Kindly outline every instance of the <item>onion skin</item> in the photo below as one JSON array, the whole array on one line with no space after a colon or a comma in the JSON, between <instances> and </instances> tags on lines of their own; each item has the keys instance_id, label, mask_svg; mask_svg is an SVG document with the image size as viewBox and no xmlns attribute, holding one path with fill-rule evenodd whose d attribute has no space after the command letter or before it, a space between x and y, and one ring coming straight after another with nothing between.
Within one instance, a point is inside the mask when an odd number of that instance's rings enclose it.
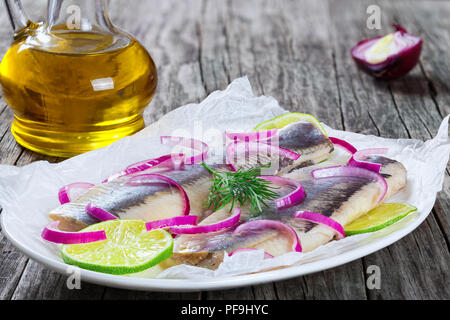
<instances>
[{"instance_id":1,"label":"onion skin","mask_svg":"<svg viewBox=\"0 0 450 320\"><path fill-rule=\"evenodd\" d=\"M241 212L241 208L234 208L231 216L228 218L219 222L208 225L181 226L174 226L169 229L170 233L174 235L185 234L192 234L207 233L214 232L229 228L233 226L238 223L240 218Z\"/></svg>"},{"instance_id":2,"label":"onion skin","mask_svg":"<svg viewBox=\"0 0 450 320\"><path fill-rule=\"evenodd\" d=\"M287 195L280 198L275 199L275 203L278 210L279 210L291 207L303 202L306 196L305 190L300 182L287 178L276 176L259 176L259 178L267 180L276 183L291 185L297 188L292 192Z\"/></svg>"},{"instance_id":3,"label":"onion skin","mask_svg":"<svg viewBox=\"0 0 450 320\"><path fill-rule=\"evenodd\" d=\"M46 226L41 233L41 237L46 240L50 242L64 244L72 244L87 243L99 241L108 240L105 231L103 230L84 232L67 232L59 230L58 227L59 221L53 221Z\"/></svg>"},{"instance_id":4,"label":"onion skin","mask_svg":"<svg viewBox=\"0 0 450 320\"><path fill-rule=\"evenodd\" d=\"M86 192L91 188L95 186L94 184L86 182L75 182L62 187L59 191L58 194L58 198L61 205L65 204L70 202L81 195L85 192ZM74 189L72 188L78 188L78 192L75 194L75 198L72 193L72 197L70 191Z\"/></svg>"},{"instance_id":5,"label":"onion skin","mask_svg":"<svg viewBox=\"0 0 450 320\"><path fill-rule=\"evenodd\" d=\"M385 61L379 62L381 63L372 64L357 54L357 52L360 47L368 42L382 38L382 36L377 37L360 41L356 46L351 49L351 54L358 68L364 72L378 79L389 80L399 78L405 75L417 65L420 57L422 46L422 39L418 37L407 33L405 29L398 25L394 25L398 33L402 36L405 34L409 36L417 38L418 42L412 46L406 47L396 53L388 55Z\"/></svg>"},{"instance_id":6,"label":"onion skin","mask_svg":"<svg viewBox=\"0 0 450 320\"><path fill-rule=\"evenodd\" d=\"M333 144L338 146L342 148L348 152L353 155L354 154L357 152L357 149L352 145L346 141L344 140L333 137L329 137L330 140Z\"/></svg>"},{"instance_id":7,"label":"onion skin","mask_svg":"<svg viewBox=\"0 0 450 320\"><path fill-rule=\"evenodd\" d=\"M332 229L333 229L336 234L337 239L341 239L345 238L345 231L342 225L333 219L319 213L308 211L298 211L294 213L293 218L306 220L317 224L323 225Z\"/></svg>"},{"instance_id":8,"label":"onion skin","mask_svg":"<svg viewBox=\"0 0 450 320\"><path fill-rule=\"evenodd\" d=\"M88 203L85 208L85 211L89 214L101 221L105 221L118 219L119 218L106 211L98 207L92 205L92 203Z\"/></svg>"},{"instance_id":9,"label":"onion skin","mask_svg":"<svg viewBox=\"0 0 450 320\"><path fill-rule=\"evenodd\" d=\"M290 226L286 224L276 220L262 219L258 219L256 220L251 220L244 223L240 225L233 231L233 235L239 235L242 233L248 232L250 230L260 230L268 228L276 229L280 231L285 232L291 239L292 243L291 250L297 252L302 252L301 244L297 234L294 229Z\"/></svg>"},{"instance_id":10,"label":"onion skin","mask_svg":"<svg viewBox=\"0 0 450 320\"><path fill-rule=\"evenodd\" d=\"M360 150L353 154L349 161L348 160L348 165L351 166L363 168L374 172L379 173L379 172L381 168L381 164L375 163L368 161L365 160L366 157L371 155L374 154L386 154L388 150L387 148L369 148L371 149L366 149Z\"/></svg>"}]
</instances>

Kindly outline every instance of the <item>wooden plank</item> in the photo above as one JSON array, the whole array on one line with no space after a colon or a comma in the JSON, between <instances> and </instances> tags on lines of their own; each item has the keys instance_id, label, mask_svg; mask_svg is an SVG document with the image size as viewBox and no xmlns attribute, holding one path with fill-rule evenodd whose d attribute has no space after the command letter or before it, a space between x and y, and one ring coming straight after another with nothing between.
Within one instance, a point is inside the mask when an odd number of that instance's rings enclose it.
<instances>
[{"instance_id":1,"label":"wooden plank","mask_svg":"<svg viewBox=\"0 0 450 320\"><path fill-rule=\"evenodd\" d=\"M361 109L366 106L374 119L373 123L381 136L402 137L410 137L422 139L430 139L429 127L437 127L440 121L440 117L435 108L426 80L421 74L420 68L416 68L410 75L402 80L390 82L376 81L356 71L355 67L345 65L345 60L349 60L348 49L361 39L375 36L372 31L366 30L364 15L351 12L348 7L363 14L369 4L378 4L382 10L384 19L384 29L378 33L387 33L388 24L394 20L396 12L390 3L382 1L358 2L359 6L352 2L344 2L340 1L332 3L332 6L337 28L335 37L340 40L335 42L337 63L338 69L342 62L345 67L341 73L347 78L340 87L345 88L350 82L355 87L343 94L346 99L351 99L350 92L354 92ZM448 271L448 252L445 247L444 239L433 216L430 216L424 224L418 230L401 241L364 259L364 265L376 265L380 266L383 278L381 290L367 290L368 298L407 298L411 299L426 298L446 298L445 294L433 288L425 290L427 282L447 282L446 275ZM433 266L429 264L430 256L414 254L427 246L431 248L427 253L432 253L436 262ZM354 131L353 126L347 122L346 130ZM417 275L421 268L431 271ZM353 77L358 77L360 81L349 82ZM362 95L367 89L371 94ZM411 5L414 11L413 5L409 1L405 6ZM374 107L374 111L369 110Z\"/></svg>"},{"instance_id":2,"label":"wooden plank","mask_svg":"<svg viewBox=\"0 0 450 320\"><path fill-rule=\"evenodd\" d=\"M441 230L445 235L446 240L447 244L447 247L450 247L450 214L449 216L450 208L450 177L447 171L444 180L443 191L438 194L436 202L434 208L434 212L436 217L436 221L438 224Z\"/></svg>"},{"instance_id":3,"label":"wooden plank","mask_svg":"<svg viewBox=\"0 0 450 320\"><path fill-rule=\"evenodd\" d=\"M338 300L351 299L366 300L364 273L361 259L360 259L339 267L338 267L315 274L275 283L278 298L282 300L303 299Z\"/></svg>"},{"instance_id":4,"label":"wooden plank","mask_svg":"<svg viewBox=\"0 0 450 320\"><path fill-rule=\"evenodd\" d=\"M0 300L6 300L11 298L17 285L19 281L28 259L13 246L5 237L2 232L0 235L0 250L1 254L0 263Z\"/></svg>"},{"instance_id":5,"label":"wooden plank","mask_svg":"<svg viewBox=\"0 0 450 320\"><path fill-rule=\"evenodd\" d=\"M449 38L450 22L446 19L439 19L440 15L444 16L450 14L450 2L434 4L430 7L422 3L418 4L416 9L412 10L408 2L395 2L395 15L402 18L398 21L402 23L412 22L410 27L418 29L410 31L422 36L424 43L421 59L421 68L416 68L408 80L395 82L392 88L392 92L408 128L411 138L428 139L435 135L442 119L450 112L448 90L441 83L443 73L448 74L450 70L450 63L441 57L447 55L450 48L449 42L441 40L437 41L436 35L441 34L441 39ZM449 217L445 213L450 211L448 181L448 171L445 177L443 192L439 193L433 212L440 230L445 236L448 247L449 245ZM432 23L432 19L437 19L439 27Z\"/></svg>"},{"instance_id":6,"label":"wooden plank","mask_svg":"<svg viewBox=\"0 0 450 320\"><path fill-rule=\"evenodd\" d=\"M153 58L158 68L158 87L155 96L150 105L146 110L144 116L147 124L158 119L164 114L179 106L192 102L198 102L207 95L201 77L199 54L199 44L197 24L202 4L201 0L187 1L141 1L138 6L130 7L125 0L110 2L112 20L115 24L134 35L148 50Z\"/></svg>"},{"instance_id":7,"label":"wooden plank","mask_svg":"<svg viewBox=\"0 0 450 320\"><path fill-rule=\"evenodd\" d=\"M69 299L77 300L82 299L97 300L102 299L105 287L82 282L81 289L68 289L67 284L67 276L52 271L31 260L29 260L11 299L16 300L21 300L38 299L42 300Z\"/></svg>"},{"instance_id":8,"label":"wooden plank","mask_svg":"<svg viewBox=\"0 0 450 320\"><path fill-rule=\"evenodd\" d=\"M440 113L443 117L450 113L450 102L448 98L448 93L450 88L447 71L450 70L450 62L448 58L448 53L450 49L450 33L449 26L450 22L444 17L448 17L450 13L450 2L431 3L427 1L422 1L415 4L415 10L413 10L405 3L400 4L399 10L405 11L406 15L403 20L407 17L413 21L421 21L413 26L423 38L424 42L421 57L421 65L430 88L434 100ZM397 16L402 16L401 12L397 11Z\"/></svg>"}]
</instances>

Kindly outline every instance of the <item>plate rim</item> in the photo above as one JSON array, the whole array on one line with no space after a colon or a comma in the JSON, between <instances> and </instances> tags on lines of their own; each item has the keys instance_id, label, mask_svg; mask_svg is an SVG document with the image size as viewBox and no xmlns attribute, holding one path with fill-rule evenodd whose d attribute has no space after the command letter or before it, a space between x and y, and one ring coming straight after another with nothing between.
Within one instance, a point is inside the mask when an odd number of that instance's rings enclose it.
<instances>
[{"instance_id":1,"label":"plate rim","mask_svg":"<svg viewBox=\"0 0 450 320\"><path fill-rule=\"evenodd\" d=\"M417 211L418 217L410 222L406 226L370 243L334 256L303 264L290 266L280 269L249 274L225 277L218 279L163 279L130 277L101 273L80 268L81 281L111 287L132 290L166 292L189 292L221 290L261 284L289 279L333 268L351 262L380 250L398 241L416 229L430 214L431 210L422 209L428 214L421 214ZM4 211L0 216L0 222L4 235L12 244L29 258L54 271L67 276L67 270L70 266L61 261L57 261L36 252L24 245L9 232L5 218L9 211ZM436 200L437 192L434 198L433 205Z\"/></svg>"}]
</instances>

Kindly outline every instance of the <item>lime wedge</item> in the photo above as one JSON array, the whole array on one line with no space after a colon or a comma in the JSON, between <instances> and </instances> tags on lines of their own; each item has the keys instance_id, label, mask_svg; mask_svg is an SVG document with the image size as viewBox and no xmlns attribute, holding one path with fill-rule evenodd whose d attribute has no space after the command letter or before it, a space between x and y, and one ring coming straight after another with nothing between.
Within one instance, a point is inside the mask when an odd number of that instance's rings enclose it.
<instances>
[{"instance_id":1,"label":"lime wedge","mask_svg":"<svg viewBox=\"0 0 450 320\"><path fill-rule=\"evenodd\" d=\"M263 122L257 125L253 130L254 132L259 131L265 131L273 129L280 129L286 126L291 123L301 121L306 121L310 122L316 126L320 130L324 133L325 136L328 136L325 130L318 120L313 116L309 114L299 113L288 113L281 115L269 120Z\"/></svg>"},{"instance_id":2,"label":"lime wedge","mask_svg":"<svg viewBox=\"0 0 450 320\"><path fill-rule=\"evenodd\" d=\"M105 273L116 274L125 274L134 273L145 270L159 263L172 255L173 243L173 239L169 233L161 229L157 229L147 232L144 221L138 220L122 220L119 219L107 221L89 226L81 231L91 231L104 230L107 236L107 240L81 244L77 244L63 245L61 249L62 258L66 263L86 269Z\"/></svg>"},{"instance_id":3,"label":"lime wedge","mask_svg":"<svg viewBox=\"0 0 450 320\"><path fill-rule=\"evenodd\" d=\"M417 208L406 204L400 203L384 203L370 211L365 215L361 217L345 227L345 232L346 236L376 231L384 228L394 223L408 215L408 214L417 210Z\"/></svg>"}]
</instances>

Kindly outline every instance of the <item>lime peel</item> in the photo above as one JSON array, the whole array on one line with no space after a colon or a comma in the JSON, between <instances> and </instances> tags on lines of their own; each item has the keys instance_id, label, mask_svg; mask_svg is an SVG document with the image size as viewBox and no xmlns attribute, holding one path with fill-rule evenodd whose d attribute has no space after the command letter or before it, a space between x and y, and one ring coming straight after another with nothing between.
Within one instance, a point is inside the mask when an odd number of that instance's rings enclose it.
<instances>
[{"instance_id":1,"label":"lime peel","mask_svg":"<svg viewBox=\"0 0 450 320\"><path fill-rule=\"evenodd\" d=\"M372 232L377 231L386 227L402 219L411 213L417 211L416 207L407 204L399 203L383 203L370 211L365 215L354 221L345 227L345 235L348 236L359 234Z\"/></svg>"},{"instance_id":2,"label":"lime peel","mask_svg":"<svg viewBox=\"0 0 450 320\"><path fill-rule=\"evenodd\" d=\"M273 129L281 129L291 123L302 121L307 121L311 123L317 127L327 138L328 134L317 118L309 114L292 112L294 113L286 113L269 120L262 122L256 126L253 130L254 132L261 131L265 131Z\"/></svg>"},{"instance_id":3,"label":"lime peel","mask_svg":"<svg viewBox=\"0 0 450 320\"><path fill-rule=\"evenodd\" d=\"M162 229L147 231L145 226L145 222L140 220L122 220L119 219L107 221L92 225L82 230L82 232L89 231L104 230L107 236L107 240L89 243L64 245L60 248L63 261L69 264L77 266L84 269L106 273L120 275L140 272L158 264L172 255L173 249L173 240L170 234L166 231Z\"/></svg>"}]
</instances>

